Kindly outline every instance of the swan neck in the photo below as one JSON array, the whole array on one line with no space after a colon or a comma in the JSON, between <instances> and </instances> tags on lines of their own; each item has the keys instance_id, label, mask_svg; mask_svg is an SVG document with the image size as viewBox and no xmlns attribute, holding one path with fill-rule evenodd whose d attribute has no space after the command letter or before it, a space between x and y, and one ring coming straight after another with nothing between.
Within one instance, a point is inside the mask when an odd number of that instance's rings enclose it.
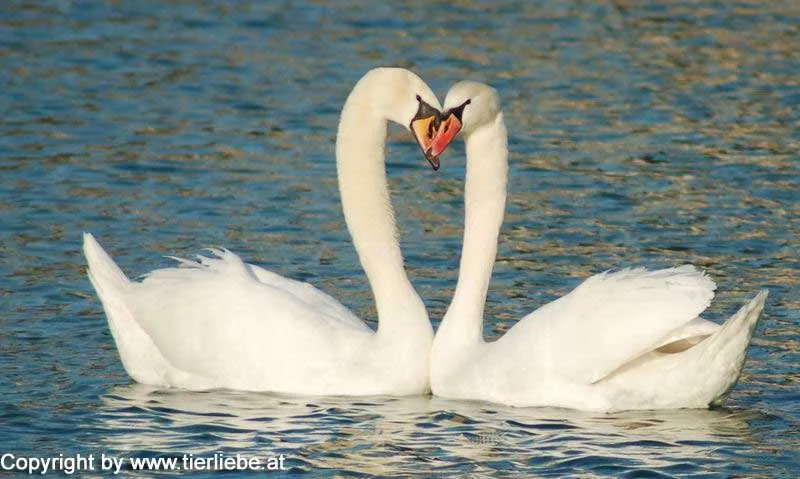
<instances>
[{"instance_id":1,"label":"swan neck","mask_svg":"<svg viewBox=\"0 0 800 479\"><path fill-rule=\"evenodd\" d=\"M339 125L336 150L338 180L344 217L356 250L373 292L379 321L378 333L392 334L399 329L406 331L410 327L431 328L424 305L407 277L400 248L386 175L384 152L387 128L387 114L374 106L380 102L371 101L376 93L362 82L356 86L344 106Z\"/></svg>"},{"instance_id":2,"label":"swan neck","mask_svg":"<svg viewBox=\"0 0 800 479\"><path fill-rule=\"evenodd\" d=\"M504 215L507 190L507 173L508 165L507 132L501 113L493 123L470 134L466 140L467 163L465 186L465 212L464 233L458 280L453 299L443 319L439 334L445 338L449 337L453 343L469 344L483 342L483 317L486 298L497 253L498 239Z\"/></svg>"}]
</instances>

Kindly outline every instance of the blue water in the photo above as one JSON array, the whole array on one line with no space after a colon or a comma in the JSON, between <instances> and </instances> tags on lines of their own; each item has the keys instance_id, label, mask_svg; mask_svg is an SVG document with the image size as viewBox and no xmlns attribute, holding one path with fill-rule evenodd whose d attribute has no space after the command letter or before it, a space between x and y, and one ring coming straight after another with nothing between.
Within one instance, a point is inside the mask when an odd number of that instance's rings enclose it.
<instances>
[{"instance_id":1,"label":"blue water","mask_svg":"<svg viewBox=\"0 0 800 479\"><path fill-rule=\"evenodd\" d=\"M0 453L16 457L181 458L185 455L284 459L289 472L316 477L602 477L796 477L800 468L800 146L800 8L795 0L711 2L409 2L391 7L360 0L327 6L319 2L90 2L9 0L0 5ZM131 383L121 366L101 308L87 279L80 249L81 231L92 231L132 277L171 263L163 255L191 256L206 246L227 246L251 262L319 286L371 321L375 316L369 291L342 223L332 157L338 112L351 86L369 67L394 64L413 68L442 96L451 83L468 77L496 85L504 102L512 152L509 207L488 304L486 334L493 338L538 305L562 295L589 275L615 266L698 264L719 282L718 295L707 316L720 322L764 286L772 291L739 383L719 409L601 415L551 409L521 409L432 398L303 398L224 391L200 393L153 389ZM391 131L388 163L409 274L437 324L453 292L460 243L463 148L459 143L442 158L442 171L433 173L400 128ZM99 477L111 475L96 463L75 473ZM158 476L162 471L130 471L130 476Z\"/></svg>"}]
</instances>

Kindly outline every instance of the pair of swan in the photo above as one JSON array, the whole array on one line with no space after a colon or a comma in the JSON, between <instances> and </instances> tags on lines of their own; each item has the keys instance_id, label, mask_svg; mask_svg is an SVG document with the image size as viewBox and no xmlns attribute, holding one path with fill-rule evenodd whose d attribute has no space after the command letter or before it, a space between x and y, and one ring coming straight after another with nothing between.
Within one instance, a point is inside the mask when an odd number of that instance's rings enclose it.
<instances>
[{"instance_id":1,"label":"pair of swan","mask_svg":"<svg viewBox=\"0 0 800 479\"><path fill-rule=\"evenodd\" d=\"M404 69L380 68L368 72L353 89L342 110L336 149L338 178L345 220L375 298L379 325L375 332L335 299L308 284L290 280L245 262L228 250L212 250L213 255L149 273L141 283L130 281L88 232L83 238L90 279L102 302L125 369L139 383L195 389L225 388L325 395L410 395L431 392L449 398L484 400L518 406L554 406L603 411L630 409L707 407L734 386L743 365L749 338L764 306L765 290L721 326L698 317L712 299L715 285L706 275L690 266L654 271L630 269L593 276L567 295L531 313L494 343L483 341L483 312L505 206L507 173L507 134L496 90L475 82L459 82L450 89L442 109L435 95L419 77ZM388 120L409 128L434 169L439 156L460 133L467 144L464 242L456 291L435 338L425 307L405 274L385 174L384 149Z\"/></svg>"}]
</instances>

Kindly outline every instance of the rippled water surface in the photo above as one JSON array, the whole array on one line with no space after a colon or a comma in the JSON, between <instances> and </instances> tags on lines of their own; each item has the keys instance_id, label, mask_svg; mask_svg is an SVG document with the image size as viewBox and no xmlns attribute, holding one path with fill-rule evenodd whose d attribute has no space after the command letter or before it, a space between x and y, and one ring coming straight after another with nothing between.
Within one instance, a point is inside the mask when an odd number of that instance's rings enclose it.
<instances>
[{"instance_id":1,"label":"rippled water surface","mask_svg":"<svg viewBox=\"0 0 800 479\"><path fill-rule=\"evenodd\" d=\"M245 456L265 459L283 454L290 472L327 477L447 477L618 476L796 477L800 462L800 334L800 4L794 1L644 2L407 2L388 7L375 2L90 2L9 0L0 5L0 451L20 457L90 454L120 457ZM252 262L328 290L374 325L370 294L342 222L332 161L337 114L351 86L369 68L387 63L413 68L442 96L451 83L468 77L496 85L503 99L512 147L509 207L488 304L486 334L494 338L535 306L560 296L591 274L617 266L698 264L719 282L718 294L708 316L720 322L764 286L772 291L740 381L721 409L601 415L550 409L521 409L432 398L304 398L232 392L159 391L131 383L121 366L100 305L86 277L79 234L91 230L132 277L171 263L163 255L191 256L205 246L224 245ZM457 144L443 159L442 171L432 173L402 130L392 130L388 163L410 276L438 323L454 288L461 232L463 147Z\"/></svg>"}]
</instances>

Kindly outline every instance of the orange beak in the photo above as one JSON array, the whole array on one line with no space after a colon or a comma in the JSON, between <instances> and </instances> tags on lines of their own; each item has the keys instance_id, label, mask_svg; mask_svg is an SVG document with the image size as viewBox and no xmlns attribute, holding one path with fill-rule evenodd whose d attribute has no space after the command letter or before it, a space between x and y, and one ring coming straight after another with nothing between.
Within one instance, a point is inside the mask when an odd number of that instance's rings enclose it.
<instances>
[{"instance_id":1,"label":"orange beak","mask_svg":"<svg viewBox=\"0 0 800 479\"><path fill-rule=\"evenodd\" d=\"M436 136L436 125L437 115L433 115L415 119L411 122L410 128L418 144L424 153L426 160L430 163L434 170L438 170L440 165L438 155L432 154L433 146Z\"/></svg>"},{"instance_id":2,"label":"orange beak","mask_svg":"<svg viewBox=\"0 0 800 479\"><path fill-rule=\"evenodd\" d=\"M431 146L431 155L438 157L442 153L444 152L449 145L455 138L462 128L462 123L455 113L451 113L440 125L433 138Z\"/></svg>"}]
</instances>

